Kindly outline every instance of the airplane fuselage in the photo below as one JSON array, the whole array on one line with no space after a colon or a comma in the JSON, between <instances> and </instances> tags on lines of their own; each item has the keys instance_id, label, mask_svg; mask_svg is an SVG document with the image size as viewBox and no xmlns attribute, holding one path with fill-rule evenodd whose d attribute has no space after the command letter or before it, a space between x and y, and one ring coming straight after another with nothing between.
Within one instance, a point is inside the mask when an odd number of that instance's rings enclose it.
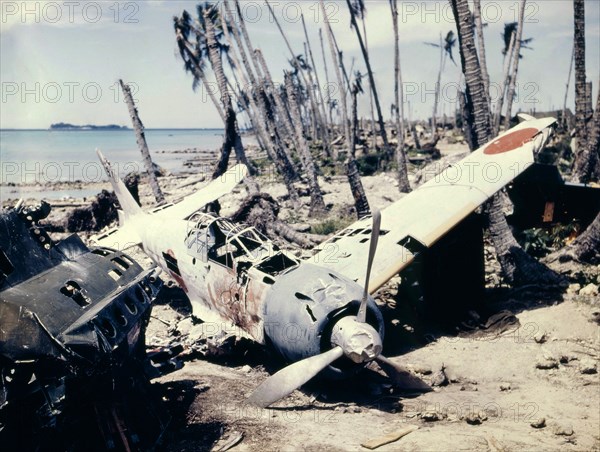
<instances>
[{"instance_id":1,"label":"airplane fuselage","mask_svg":"<svg viewBox=\"0 0 600 452\"><path fill-rule=\"evenodd\" d=\"M279 249L269 240L262 236L253 228L232 224L228 220L197 212L188 221L144 217L146 224L138 228L144 251L186 292L192 304L194 315L206 322L217 322L221 329L237 327L260 343L271 343L286 359L295 360L316 354L330 347L328 340L333 324L343 316L356 314L362 293L362 287L355 282L326 268L303 261ZM369 303L369 321L383 335L383 320L371 297Z\"/></svg>"}]
</instances>

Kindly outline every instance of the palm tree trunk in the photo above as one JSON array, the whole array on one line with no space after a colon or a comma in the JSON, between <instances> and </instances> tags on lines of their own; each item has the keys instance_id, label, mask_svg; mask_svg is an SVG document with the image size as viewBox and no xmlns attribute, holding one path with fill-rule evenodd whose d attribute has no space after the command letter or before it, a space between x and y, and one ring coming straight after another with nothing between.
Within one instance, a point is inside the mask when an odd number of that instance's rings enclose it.
<instances>
[{"instance_id":1,"label":"palm tree trunk","mask_svg":"<svg viewBox=\"0 0 600 452\"><path fill-rule=\"evenodd\" d=\"M496 109L494 117L493 136L497 135L499 131L504 100L508 83L509 73L512 61L512 57L516 40L516 35L513 31L507 52L505 56L501 89L499 95L496 105Z\"/></svg>"},{"instance_id":2,"label":"palm tree trunk","mask_svg":"<svg viewBox=\"0 0 600 452\"><path fill-rule=\"evenodd\" d=\"M484 90L491 109L489 84L491 83L487 67L485 44L483 33L483 26L481 12L481 0L473 0L473 5L474 7L473 14L478 40L478 54L484 85Z\"/></svg>"},{"instance_id":3,"label":"palm tree trunk","mask_svg":"<svg viewBox=\"0 0 600 452\"><path fill-rule=\"evenodd\" d=\"M374 76L370 63L369 56L364 43L357 23L355 14L351 4L350 0L346 0L350 13L352 26L354 27L359 43L364 60L366 65L369 78L369 84L373 94L378 118L379 128L380 128L379 132L383 142L384 150L384 154L388 160L391 160L392 155L388 140L378 95L375 83Z\"/></svg>"},{"instance_id":4,"label":"palm tree trunk","mask_svg":"<svg viewBox=\"0 0 600 452\"><path fill-rule=\"evenodd\" d=\"M370 126L372 138L372 149L375 150L376 148L377 141L375 123L375 119L373 99L373 92L371 88L369 88L369 96L370 118ZM368 53L368 41L366 27L365 16L363 15L361 19L364 38L365 40L365 47Z\"/></svg>"},{"instance_id":5,"label":"palm tree trunk","mask_svg":"<svg viewBox=\"0 0 600 452\"><path fill-rule=\"evenodd\" d=\"M329 124L333 124L332 112L331 105L331 101L330 84L328 72L327 63L325 55L324 45L323 41L322 30L320 27L319 29L320 47L323 61L326 80L327 86L326 92L327 108L329 115Z\"/></svg>"},{"instance_id":6,"label":"palm tree trunk","mask_svg":"<svg viewBox=\"0 0 600 452\"><path fill-rule=\"evenodd\" d=\"M310 151L309 147L304 138L302 124L300 116L300 112L297 100L297 94L294 88L291 77L286 74L285 83L290 109L295 127L296 139L301 145L299 151L308 181L311 199L310 208L310 216L318 215L325 211L325 206L320 188L318 182L316 169Z\"/></svg>"},{"instance_id":7,"label":"palm tree trunk","mask_svg":"<svg viewBox=\"0 0 600 452\"><path fill-rule=\"evenodd\" d=\"M256 82L252 69L249 64L239 33L233 23L231 23L235 41L244 65L246 69L247 75L243 72L230 37L225 16L221 16L224 35L230 44L230 50L227 54L233 59L232 71L234 74L237 72L243 83L250 90L246 96L242 96L247 103L246 108L251 122L255 131L260 137L266 151L269 157L274 164L277 170L282 176L291 200L294 205L298 204L299 198L293 182L296 177L295 171L291 162L284 150L279 147L272 139L274 135L264 102L261 103L261 109L257 104L255 96L264 101L264 97L255 95L259 89Z\"/></svg>"},{"instance_id":8,"label":"palm tree trunk","mask_svg":"<svg viewBox=\"0 0 600 452\"><path fill-rule=\"evenodd\" d=\"M227 170L229 158L232 148L235 152L237 160L247 166L248 170L248 175L246 178L246 182L251 192L258 191L258 186L254 178L257 172L255 168L247 158L242 143L238 128L236 115L232 104L222 63L219 46L215 36L214 25L209 15L205 13L204 19L206 26L206 36L208 51L208 56L221 93L221 98L226 117L225 130L225 139L223 144L220 158L217 163L213 172L212 178L215 179L220 176Z\"/></svg>"},{"instance_id":9,"label":"palm tree trunk","mask_svg":"<svg viewBox=\"0 0 600 452\"><path fill-rule=\"evenodd\" d=\"M441 34L440 35L440 42L439 46L440 50L440 63L436 86L435 87L434 101L431 126L432 124L432 142L435 143L437 142L437 112L439 100L439 96L441 88L441 78L444 66L444 56L445 54L443 42Z\"/></svg>"},{"instance_id":10,"label":"palm tree trunk","mask_svg":"<svg viewBox=\"0 0 600 452\"><path fill-rule=\"evenodd\" d=\"M573 182L584 183L597 182L600 178L600 90L598 90L598 95L596 103L596 107L591 124L586 127L590 132L584 148L579 152L575 162L572 180ZM599 84L600 87L600 79Z\"/></svg>"},{"instance_id":11,"label":"palm tree trunk","mask_svg":"<svg viewBox=\"0 0 600 452\"><path fill-rule=\"evenodd\" d=\"M321 89L322 89L318 73L308 35L303 14L301 16L308 51L311 64L315 75L317 90L317 95L315 95L320 111L322 132L323 132L324 149L327 155L330 157L332 156L330 145L330 141L331 143L327 121L327 108L322 100Z\"/></svg>"},{"instance_id":12,"label":"palm tree trunk","mask_svg":"<svg viewBox=\"0 0 600 452\"><path fill-rule=\"evenodd\" d=\"M333 31L332 31L324 4L324 0L320 0L321 9L327 32L327 34L330 50L334 64L335 72L338 85L339 96L341 104L342 118L342 130L344 134L347 146L351 147L351 135L348 122L348 111L344 86L340 66L338 63L338 55L334 41ZM350 148L348 152L351 152Z\"/></svg>"},{"instance_id":13,"label":"palm tree trunk","mask_svg":"<svg viewBox=\"0 0 600 452\"><path fill-rule=\"evenodd\" d=\"M513 58L513 66L507 97L507 106L504 124L506 130L510 127L510 123L512 116L512 106L516 88L516 82L520 57L520 53L524 23L524 17L526 4L526 0L521 0L519 15L519 19L517 27L517 33Z\"/></svg>"},{"instance_id":14,"label":"palm tree trunk","mask_svg":"<svg viewBox=\"0 0 600 452\"><path fill-rule=\"evenodd\" d=\"M176 28L176 40L182 57L186 64L186 68L189 67L195 79L201 81L207 91L210 98L224 124L225 122L225 115L219 102L215 95L215 92L211 89L206 75L197 58L189 47L187 42L183 36L180 29Z\"/></svg>"},{"instance_id":15,"label":"palm tree trunk","mask_svg":"<svg viewBox=\"0 0 600 452\"><path fill-rule=\"evenodd\" d=\"M348 153L346 160L346 167L348 180L354 200L358 219L370 214L370 207L362 183L355 158L355 152L358 136L357 98L358 93L358 89L353 89L352 93L352 139L351 148L352 152Z\"/></svg>"},{"instance_id":16,"label":"palm tree trunk","mask_svg":"<svg viewBox=\"0 0 600 452\"><path fill-rule=\"evenodd\" d=\"M149 180L155 199L157 205L164 203L165 199L157 180L153 164L145 137L144 127L139 117L129 86L120 79L119 80L120 85L123 92L125 101L127 105L134 129L136 137L136 141L141 152L146 170L148 174Z\"/></svg>"},{"instance_id":17,"label":"palm tree trunk","mask_svg":"<svg viewBox=\"0 0 600 452\"><path fill-rule=\"evenodd\" d=\"M574 50L575 72L575 112L576 130L577 150L575 154L575 163L579 158L580 154L586 146L587 133L586 126L586 84L585 35L585 0L574 0Z\"/></svg>"},{"instance_id":18,"label":"palm tree trunk","mask_svg":"<svg viewBox=\"0 0 600 452\"><path fill-rule=\"evenodd\" d=\"M395 113L397 137L396 160L398 168L398 179L400 192L407 193L411 191L408 174L406 159L406 154L404 148L404 118L403 91L400 62L399 37L397 0L390 0L394 34L394 91Z\"/></svg>"},{"instance_id":19,"label":"palm tree trunk","mask_svg":"<svg viewBox=\"0 0 600 452\"><path fill-rule=\"evenodd\" d=\"M512 234L502 210L500 198L497 194L487 204L486 209L488 221L488 227L505 280L513 285L536 284L557 284L562 281L559 276L527 254L520 246ZM492 136L491 121L487 100L484 91L484 85L476 49L473 33L472 19L467 0L450 0L458 31L462 68L465 76L467 103L472 109L474 135L474 147L478 148L490 140Z\"/></svg>"},{"instance_id":20,"label":"palm tree trunk","mask_svg":"<svg viewBox=\"0 0 600 452\"><path fill-rule=\"evenodd\" d=\"M571 77L573 67L574 57L574 45L571 54L571 58L570 62L568 75L564 100L562 114L562 125L567 131L570 128L567 119L567 103Z\"/></svg>"}]
</instances>

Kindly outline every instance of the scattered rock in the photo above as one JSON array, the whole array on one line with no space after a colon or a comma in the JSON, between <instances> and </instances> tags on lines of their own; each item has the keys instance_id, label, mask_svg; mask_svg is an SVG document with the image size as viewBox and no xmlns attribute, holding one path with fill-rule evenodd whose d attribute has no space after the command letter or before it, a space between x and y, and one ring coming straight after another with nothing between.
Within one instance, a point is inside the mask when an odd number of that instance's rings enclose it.
<instances>
[{"instance_id":1,"label":"scattered rock","mask_svg":"<svg viewBox=\"0 0 600 452\"><path fill-rule=\"evenodd\" d=\"M471 425L480 425L483 421L487 419L487 416L484 415L484 419L483 420L479 413L470 413L464 418L467 423Z\"/></svg>"},{"instance_id":2,"label":"scattered rock","mask_svg":"<svg viewBox=\"0 0 600 452\"><path fill-rule=\"evenodd\" d=\"M567 423L558 423L554 426L553 431L554 435L564 436L570 436L574 433L572 425Z\"/></svg>"},{"instance_id":3,"label":"scattered rock","mask_svg":"<svg viewBox=\"0 0 600 452\"><path fill-rule=\"evenodd\" d=\"M575 284L570 284L567 289L567 294L577 294L581 288L580 284L574 283Z\"/></svg>"},{"instance_id":4,"label":"scattered rock","mask_svg":"<svg viewBox=\"0 0 600 452\"><path fill-rule=\"evenodd\" d=\"M244 373L249 373L253 370L252 369L249 365L245 365L241 367L240 371Z\"/></svg>"},{"instance_id":5,"label":"scattered rock","mask_svg":"<svg viewBox=\"0 0 600 452\"><path fill-rule=\"evenodd\" d=\"M362 411L362 409L360 407L356 406L355 405L352 409L353 412L356 413L361 413Z\"/></svg>"},{"instance_id":6,"label":"scattered rock","mask_svg":"<svg viewBox=\"0 0 600 452\"><path fill-rule=\"evenodd\" d=\"M499 387L500 391L509 391L511 390L511 386L510 383L501 383Z\"/></svg>"},{"instance_id":7,"label":"scattered rock","mask_svg":"<svg viewBox=\"0 0 600 452\"><path fill-rule=\"evenodd\" d=\"M413 366L413 369L416 373L424 375L428 375L432 374L432 370L430 366L417 364L418 365Z\"/></svg>"},{"instance_id":8,"label":"scattered rock","mask_svg":"<svg viewBox=\"0 0 600 452\"><path fill-rule=\"evenodd\" d=\"M431 381L431 386L444 386L448 384L448 380L447 376L445 372L445 367L442 363L442 365L441 369L433 374Z\"/></svg>"},{"instance_id":9,"label":"scattered rock","mask_svg":"<svg viewBox=\"0 0 600 452\"><path fill-rule=\"evenodd\" d=\"M539 369L545 370L558 368L559 364L557 360L555 358L547 357L542 357L537 360L535 367Z\"/></svg>"},{"instance_id":10,"label":"scattered rock","mask_svg":"<svg viewBox=\"0 0 600 452\"><path fill-rule=\"evenodd\" d=\"M579 295L586 296L598 296L599 293L598 286L592 283L590 283L584 287L580 290L579 291Z\"/></svg>"},{"instance_id":11,"label":"scattered rock","mask_svg":"<svg viewBox=\"0 0 600 452\"><path fill-rule=\"evenodd\" d=\"M559 358L559 362L562 364L566 364L570 362L571 361L573 361L579 359L575 356L574 355L562 354Z\"/></svg>"},{"instance_id":12,"label":"scattered rock","mask_svg":"<svg viewBox=\"0 0 600 452\"><path fill-rule=\"evenodd\" d=\"M530 426L537 429L543 428L546 426L546 422L545 418L542 417L530 423Z\"/></svg>"},{"instance_id":13,"label":"scattered rock","mask_svg":"<svg viewBox=\"0 0 600 452\"><path fill-rule=\"evenodd\" d=\"M179 322L176 327L177 331L181 336L188 336L193 326L193 321L191 317L187 317Z\"/></svg>"},{"instance_id":14,"label":"scattered rock","mask_svg":"<svg viewBox=\"0 0 600 452\"><path fill-rule=\"evenodd\" d=\"M542 344L546 342L547 340L547 334L545 333L539 333L534 336L534 341L539 344Z\"/></svg>"},{"instance_id":15,"label":"scattered rock","mask_svg":"<svg viewBox=\"0 0 600 452\"><path fill-rule=\"evenodd\" d=\"M581 361L579 368L579 372L582 374L596 374L597 372L597 367L596 362L590 359L585 359Z\"/></svg>"},{"instance_id":16,"label":"scattered rock","mask_svg":"<svg viewBox=\"0 0 600 452\"><path fill-rule=\"evenodd\" d=\"M435 411L426 411L421 415L421 419L427 422L433 422L438 421L441 419L440 414Z\"/></svg>"}]
</instances>

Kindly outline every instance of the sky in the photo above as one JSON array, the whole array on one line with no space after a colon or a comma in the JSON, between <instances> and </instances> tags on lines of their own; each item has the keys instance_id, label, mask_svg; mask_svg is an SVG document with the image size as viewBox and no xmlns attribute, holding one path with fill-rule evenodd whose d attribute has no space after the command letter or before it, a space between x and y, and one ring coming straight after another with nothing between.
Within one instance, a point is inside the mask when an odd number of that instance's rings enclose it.
<instances>
[{"instance_id":1,"label":"sky","mask_svg":"<svg viewBox=\"0 0 600 452\"><path fill-rule=\"evenodd\" d=\"M222 127L222 123L204 89L192 90L192 77L185 72L176 48L172 18L186 9L193 13L198 1L54 1L32 2L2 0L0 28L0 75L1 83L0 128L47 128L53 123L130 125L130 120L117 83L120 78L131 84L142 121L147 128L201 128ZM528 0L523 38L533 38L530 49L522 49L514 111L546 111L563 107L573 39L573 0ZM405 91L404 108L412 119L424 119L431 115L440 57L439 50L425 42L439 42L440 36L455 28L448 1L399 1L400 53ZM366 0L366 26L370 55L384 115L388 118L393 98L394 54L392 24L388 0ZM289 53L263 1L241 1L242 11L254 46L262 50L274 79L281 81L284 68L289 68ZM318 1L271 1L296 54L302 53L304 38L299 12L304 14L321 84L325 84L318 30L325 25ZM520 0L482 0L482 16L488 25L484 30L487 60L492 84L492 99L501 80L503 63L501 34L505 23L517 20ZM365 67L344 1L326 2L327 11L347 66L365 73ZM588 79L593 82L595 100L600 76L600 1L586 0L586 66ZM460 77L460 58L456 47L454 54L457 66L447 60L442 78L442 97L438 113L453 114ZM359 115L369 115L369 102L366 93L360 100ZM566 105L573 109L574 83L572 77ZM330 80L335 80L328 47L325 41Z\"/></svg>"}]
</instances>

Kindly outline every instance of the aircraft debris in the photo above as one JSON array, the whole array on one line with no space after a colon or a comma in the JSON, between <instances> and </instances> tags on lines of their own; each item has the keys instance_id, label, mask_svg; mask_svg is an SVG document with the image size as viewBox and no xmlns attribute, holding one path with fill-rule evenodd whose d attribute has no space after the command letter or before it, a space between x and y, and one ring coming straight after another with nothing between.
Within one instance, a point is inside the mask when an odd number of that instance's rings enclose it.
<instances>
[{"instance_id":1,"label":"aircraft debris","mask_svg":"<svg viewBox=\"0 0 600 452\"><path fill-rule=\"evenodd\" d=\"M23 206L21 202L14 208L0 212L0 444L8 450L146 450L155 444L168 421L149 394L149 381L145 371L151 368L145 354L144 333L160 282L123 252L102 247L89 249L76 234L55 244L38 222L49 214L50 206L44 202L34 207Z\"/></svg>"},{"instance_id":2,"label":"aircraft debris","mask_svg":"<svg viewBox=\"0 0 600 452\"><path fill-rule=\"evenodd\" d=\"M377 211L349 226L320 245L310 263L282 250L255 229L201 211L202 207L232 190L247 172L243 165L238 165L179 203L146 213L135 202L104 156L98 153L123 210L120 214L121 227L96 238L98 243L121 249L139 244L151 259L179 284L191 300L194 315L206 322L237 328L238 333L270 346L292 364L269 377L250 397L250 403L265 407L286 396L318 374L341 377L358 371L371 362L376 362L395 382L420 391L432 390L423 381L382 355L383 317L370 294L441 244L451 245L452 231L463 222L479 234L467 235L474 244L468 252L459 247L439 250L448 262L458 256L482 255L481 223L472 214L478 207L533 164L535 155L545 144L552 132L554 117L526 121L504 133L388 207L381 214ZM483 260L478 264L479 270L471 273L472 267L436 265L442 260L431 258L428 264L439 269L428 273L422 284L441 301L448 292L448 274L467 275L469 283L483 281ZM451 290L464 290L464 281L459 277ZM477 286L469 295L472 299L483 287L482 283ZM431 277L445 274L444 285ZM493 177L487 172L494 168Z\"/></svg>"},{"instance_id":3,"label":"aircraft debris","mask_svg":"<svg viewBox=\"0 0 600 452\"><path fill-rule=\"evenodd\" d=\"M419 429L418 425L411 425L403 428L399 430L380 437L369 440L361 444L361 446L371 450L377 449L377 448L390 443L397 441L407 435Z\"/></svg>"}]
</instances>

